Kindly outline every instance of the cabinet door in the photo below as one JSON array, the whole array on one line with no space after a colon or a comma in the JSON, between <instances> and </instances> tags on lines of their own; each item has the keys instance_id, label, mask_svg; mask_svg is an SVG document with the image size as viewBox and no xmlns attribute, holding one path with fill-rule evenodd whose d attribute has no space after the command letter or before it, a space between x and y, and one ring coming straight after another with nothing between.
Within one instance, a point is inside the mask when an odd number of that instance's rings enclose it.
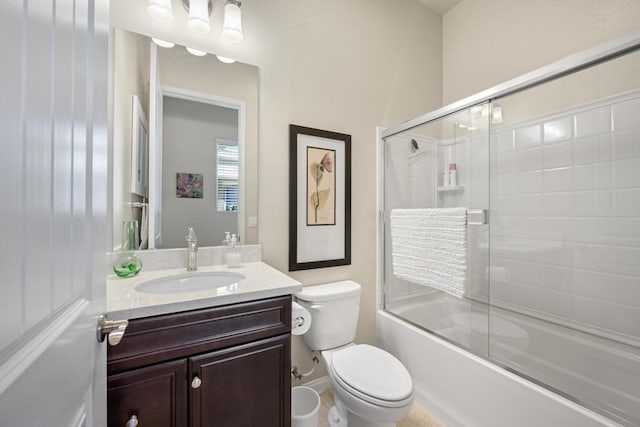
<instances>
[{"instance_id":1,"label":"cabinet door","mask_svg":"<svg viewBox=\"0 0 640 427\"><path fill-rule=\"evenodd\" d=\"M135 415L139 421L138 427L186 427L188 422L187 409L187 359L154 365L109 376L107 388L107 415L109 427L124 427L128 426L127 422Z\"/></svg>"},{"instance_id":2,"label":"cabinet door","mask_svg":"<svg viewBox=\"0 0 640 427\"><path fill-rule=\"evenodd\" d=\"M189 378L191 382L197 375L201 381L199 386L195 388L191 384L191 427L290 427L290 335L288 334L189 358Z\"/></svg>"}]
</instances>

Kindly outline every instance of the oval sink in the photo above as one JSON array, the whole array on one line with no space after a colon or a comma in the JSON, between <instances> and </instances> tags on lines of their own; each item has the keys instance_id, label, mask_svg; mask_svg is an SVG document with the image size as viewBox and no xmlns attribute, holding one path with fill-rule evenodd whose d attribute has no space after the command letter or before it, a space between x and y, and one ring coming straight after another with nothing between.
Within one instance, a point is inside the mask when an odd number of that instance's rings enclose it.
<instances>
[{"instance_id":1,"label":"oval sink","mask_svg":"<svg viewBox=\"0 0 640 427\"><path fill-rule=\"evenodd\" d=\"M202 272L200 273L186 273L182 275L166 277L151 280L140 284L135 287L136 291L145 293L160 294L195 292L213 289L226 286L237 283L246 278L243 274L230 272Z\"/></svg>"}]
</instances>

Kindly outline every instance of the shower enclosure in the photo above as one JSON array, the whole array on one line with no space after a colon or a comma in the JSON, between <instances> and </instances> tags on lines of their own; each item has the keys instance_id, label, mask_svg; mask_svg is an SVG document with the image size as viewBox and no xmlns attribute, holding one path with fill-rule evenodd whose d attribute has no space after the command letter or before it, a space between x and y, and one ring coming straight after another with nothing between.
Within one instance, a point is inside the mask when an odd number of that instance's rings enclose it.
<instances>
[{"instance_id":1,"label":"shower enclosure","mask_svg":"<svg viewBox=\"0 0 640 427\"><path fill-rule=\"evenodd\" d=\"M383 310L623 425L640 425L640 37L631 37L574 56L383 132L381 144L381 250ZM395 276L392 231L389 219L395 209L447 208L467 207L464 297L460 298Z\"/></svg>"}]
</instances>

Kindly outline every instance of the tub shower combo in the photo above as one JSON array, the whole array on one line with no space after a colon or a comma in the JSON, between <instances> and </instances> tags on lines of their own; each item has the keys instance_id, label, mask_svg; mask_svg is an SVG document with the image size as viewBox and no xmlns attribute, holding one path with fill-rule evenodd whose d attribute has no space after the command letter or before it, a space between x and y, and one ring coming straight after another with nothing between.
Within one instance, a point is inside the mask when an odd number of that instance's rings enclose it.
<instances>
[{"instance_id":1,"label":"tub shower combo","mask_svg":"<svg viewBox=\"0 0 640 427\"><path fill-rule=\"evenodd\" d=\"M456 103L380 132L379 152L380 214L379 228L381 307L378 317L381 341L409 367L418 390L436 405L455 410L455 400L464 398L465 390L476 378L449 377L451 390L439 382L446 363L460 363L447 369L464 376L463 363L437 360L432 346L419 353L420 343L402 344L395 328L409 328L447 348L455 346L458 355L468 355L489 370L506 372L515 383L530 383L535 391L570 409L549 414L560 425L640 425L640 37L636 35L585 51ZM492 408L460 409L461 418L470 417L467 425L509 425L509 416L526 426L523 414L488 415ZM505 389L490 388L474 402L508 406L511 392L508 383ZM441 364L442 371L428 370L421 377L419 364ZM576 418L571 412L587 413L587 418Z\"/></svg>"}]
</instances>

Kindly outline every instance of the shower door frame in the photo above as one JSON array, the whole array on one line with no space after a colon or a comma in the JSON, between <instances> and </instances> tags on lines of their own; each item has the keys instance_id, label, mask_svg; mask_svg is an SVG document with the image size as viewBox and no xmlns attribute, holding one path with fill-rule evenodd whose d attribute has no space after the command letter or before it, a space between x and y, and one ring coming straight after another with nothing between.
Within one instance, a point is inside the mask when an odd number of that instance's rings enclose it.
<instances>
[{"instance_id":1,"label":"shower door frame","mask_svg":"<svg viewBox=\"0 0 640 427\"><path fill-rule=\"evenodd\" d=\"M609 417L613 414L604 414L601 409L596 408L546 384L512 369L482 354L478 354L467 348L420 325L415 324L386 310L387 296L385 268L385 226L388 225L389 213L385 211L385 184L387 180L385 166L386 159L385 144L386 139L426 124L431 123L479 104L490 103L496 99L515 94L588 68L640 50L640 30L624 36L598 45L594 47L568 56L563 59L450 104L428 113L387 128L378 127L376 131L377 143L377 165L378 169L377 188L377 204L378 208L377 227L377 281L378 285L377 300L378 309L417 327L473 354L497 366L595 412Z\"/></svg>"}]
</instances>

